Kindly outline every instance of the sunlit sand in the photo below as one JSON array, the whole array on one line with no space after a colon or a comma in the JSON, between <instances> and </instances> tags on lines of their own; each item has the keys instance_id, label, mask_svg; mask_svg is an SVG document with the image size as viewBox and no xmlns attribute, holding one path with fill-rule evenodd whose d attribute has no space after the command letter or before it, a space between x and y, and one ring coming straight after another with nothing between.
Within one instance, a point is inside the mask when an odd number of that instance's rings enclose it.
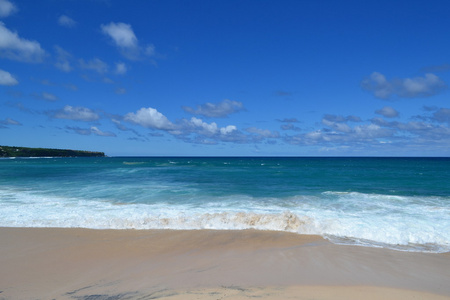
<instances>
[{"instance_id":1,"label":"sunlit sand","mask_svg":"<svg viewBox=\"0 0 450 300\"><path fill-rule=\"evenodd\" d=\"M244 299L256 297L266 299L449 299L450 257L448 253L442 254L415 253L373 248L335 245L317 236L309 236L287 233L246 230L238 231L104 230L64 229L0 228L0 298L9 299L144 299Z\"/></svg>"}]
</instances>

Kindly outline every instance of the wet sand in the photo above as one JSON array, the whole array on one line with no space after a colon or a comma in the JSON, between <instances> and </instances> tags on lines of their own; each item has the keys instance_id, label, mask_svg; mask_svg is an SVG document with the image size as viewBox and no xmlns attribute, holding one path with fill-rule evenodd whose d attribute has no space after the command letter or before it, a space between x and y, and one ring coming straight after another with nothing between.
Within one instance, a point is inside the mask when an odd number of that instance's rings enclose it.
<instances>
[{"instance_id":1,"label":"wet sand","mask_svg":"<svg viewBox=\"0 0 450 300\"><path fill-rule=\"evenodd\" d=\"M0 228L0 299L221 299L245 299L257 297L263 299L450 299L450 254L415 253L373 248L335 245L317 236L303 236L289 233L254 231L228 231L116 230Z\"/></svg>"}]
</instances>

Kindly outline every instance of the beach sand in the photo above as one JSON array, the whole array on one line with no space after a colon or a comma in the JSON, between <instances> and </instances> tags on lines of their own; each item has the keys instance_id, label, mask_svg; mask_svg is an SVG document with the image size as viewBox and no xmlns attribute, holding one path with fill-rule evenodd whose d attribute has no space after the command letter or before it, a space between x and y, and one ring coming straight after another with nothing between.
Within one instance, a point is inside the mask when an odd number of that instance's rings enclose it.
<instances>
[{"instance_id":1,"label":"beach sand","mask_svg":"<svg viewBox=\"0 0 450 300\"><path fill-rule=\"evenodd\" d=\"M124 299L242 299L258 298L265 299L450 299L450 255L406 252L375 248L335 245L320 237L279 232L268 232L248 230L234 231L111 230L14 228L0 228L0 299L81 299L85 300Z\"/></svg>"}]
</instances>

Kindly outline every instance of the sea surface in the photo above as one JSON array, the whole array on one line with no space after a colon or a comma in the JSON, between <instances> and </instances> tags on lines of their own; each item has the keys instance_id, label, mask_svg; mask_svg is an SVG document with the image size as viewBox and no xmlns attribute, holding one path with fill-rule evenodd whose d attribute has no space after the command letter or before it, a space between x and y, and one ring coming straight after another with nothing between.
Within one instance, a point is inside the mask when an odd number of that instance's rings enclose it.
<instances>
[{"instance_id":1,"label":"sea surface","mask_svg":"<svg viewBox=\"0 0 450 300\"><path fill-rule=\"evenodd\" d=\"M322 158L200 157L108 157L104 158L30 158L0 159L0 227L67 227L105 229L202 229L233 230L248 229L286 231L302 234L318 234L335 243L388 248L406 251L433 252L450 252L450 158Z\"/></svg>"}]
</instances>

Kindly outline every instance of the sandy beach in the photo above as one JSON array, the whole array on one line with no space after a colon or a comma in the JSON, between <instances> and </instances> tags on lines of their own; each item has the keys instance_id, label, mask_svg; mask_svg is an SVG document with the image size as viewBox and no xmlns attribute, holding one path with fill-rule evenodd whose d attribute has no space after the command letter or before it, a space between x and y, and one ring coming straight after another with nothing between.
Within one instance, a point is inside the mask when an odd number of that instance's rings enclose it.
<instances>
[{"instance_id":1,"label":"sandy beach","mask_svg":"<svg viewBox=\"0 0 450 300\"><path fill-rule=\"evenodd\" d=\"M257 297L263 299L450 299L450 255L404 252L374 248L335 245L318 236L309 236L287 233L246 230L242 231L211 231L207 230L187 231L157 230L106 230L35 228L0 228L0 299L244 299Z\"/></svg>"}]
</instances>

